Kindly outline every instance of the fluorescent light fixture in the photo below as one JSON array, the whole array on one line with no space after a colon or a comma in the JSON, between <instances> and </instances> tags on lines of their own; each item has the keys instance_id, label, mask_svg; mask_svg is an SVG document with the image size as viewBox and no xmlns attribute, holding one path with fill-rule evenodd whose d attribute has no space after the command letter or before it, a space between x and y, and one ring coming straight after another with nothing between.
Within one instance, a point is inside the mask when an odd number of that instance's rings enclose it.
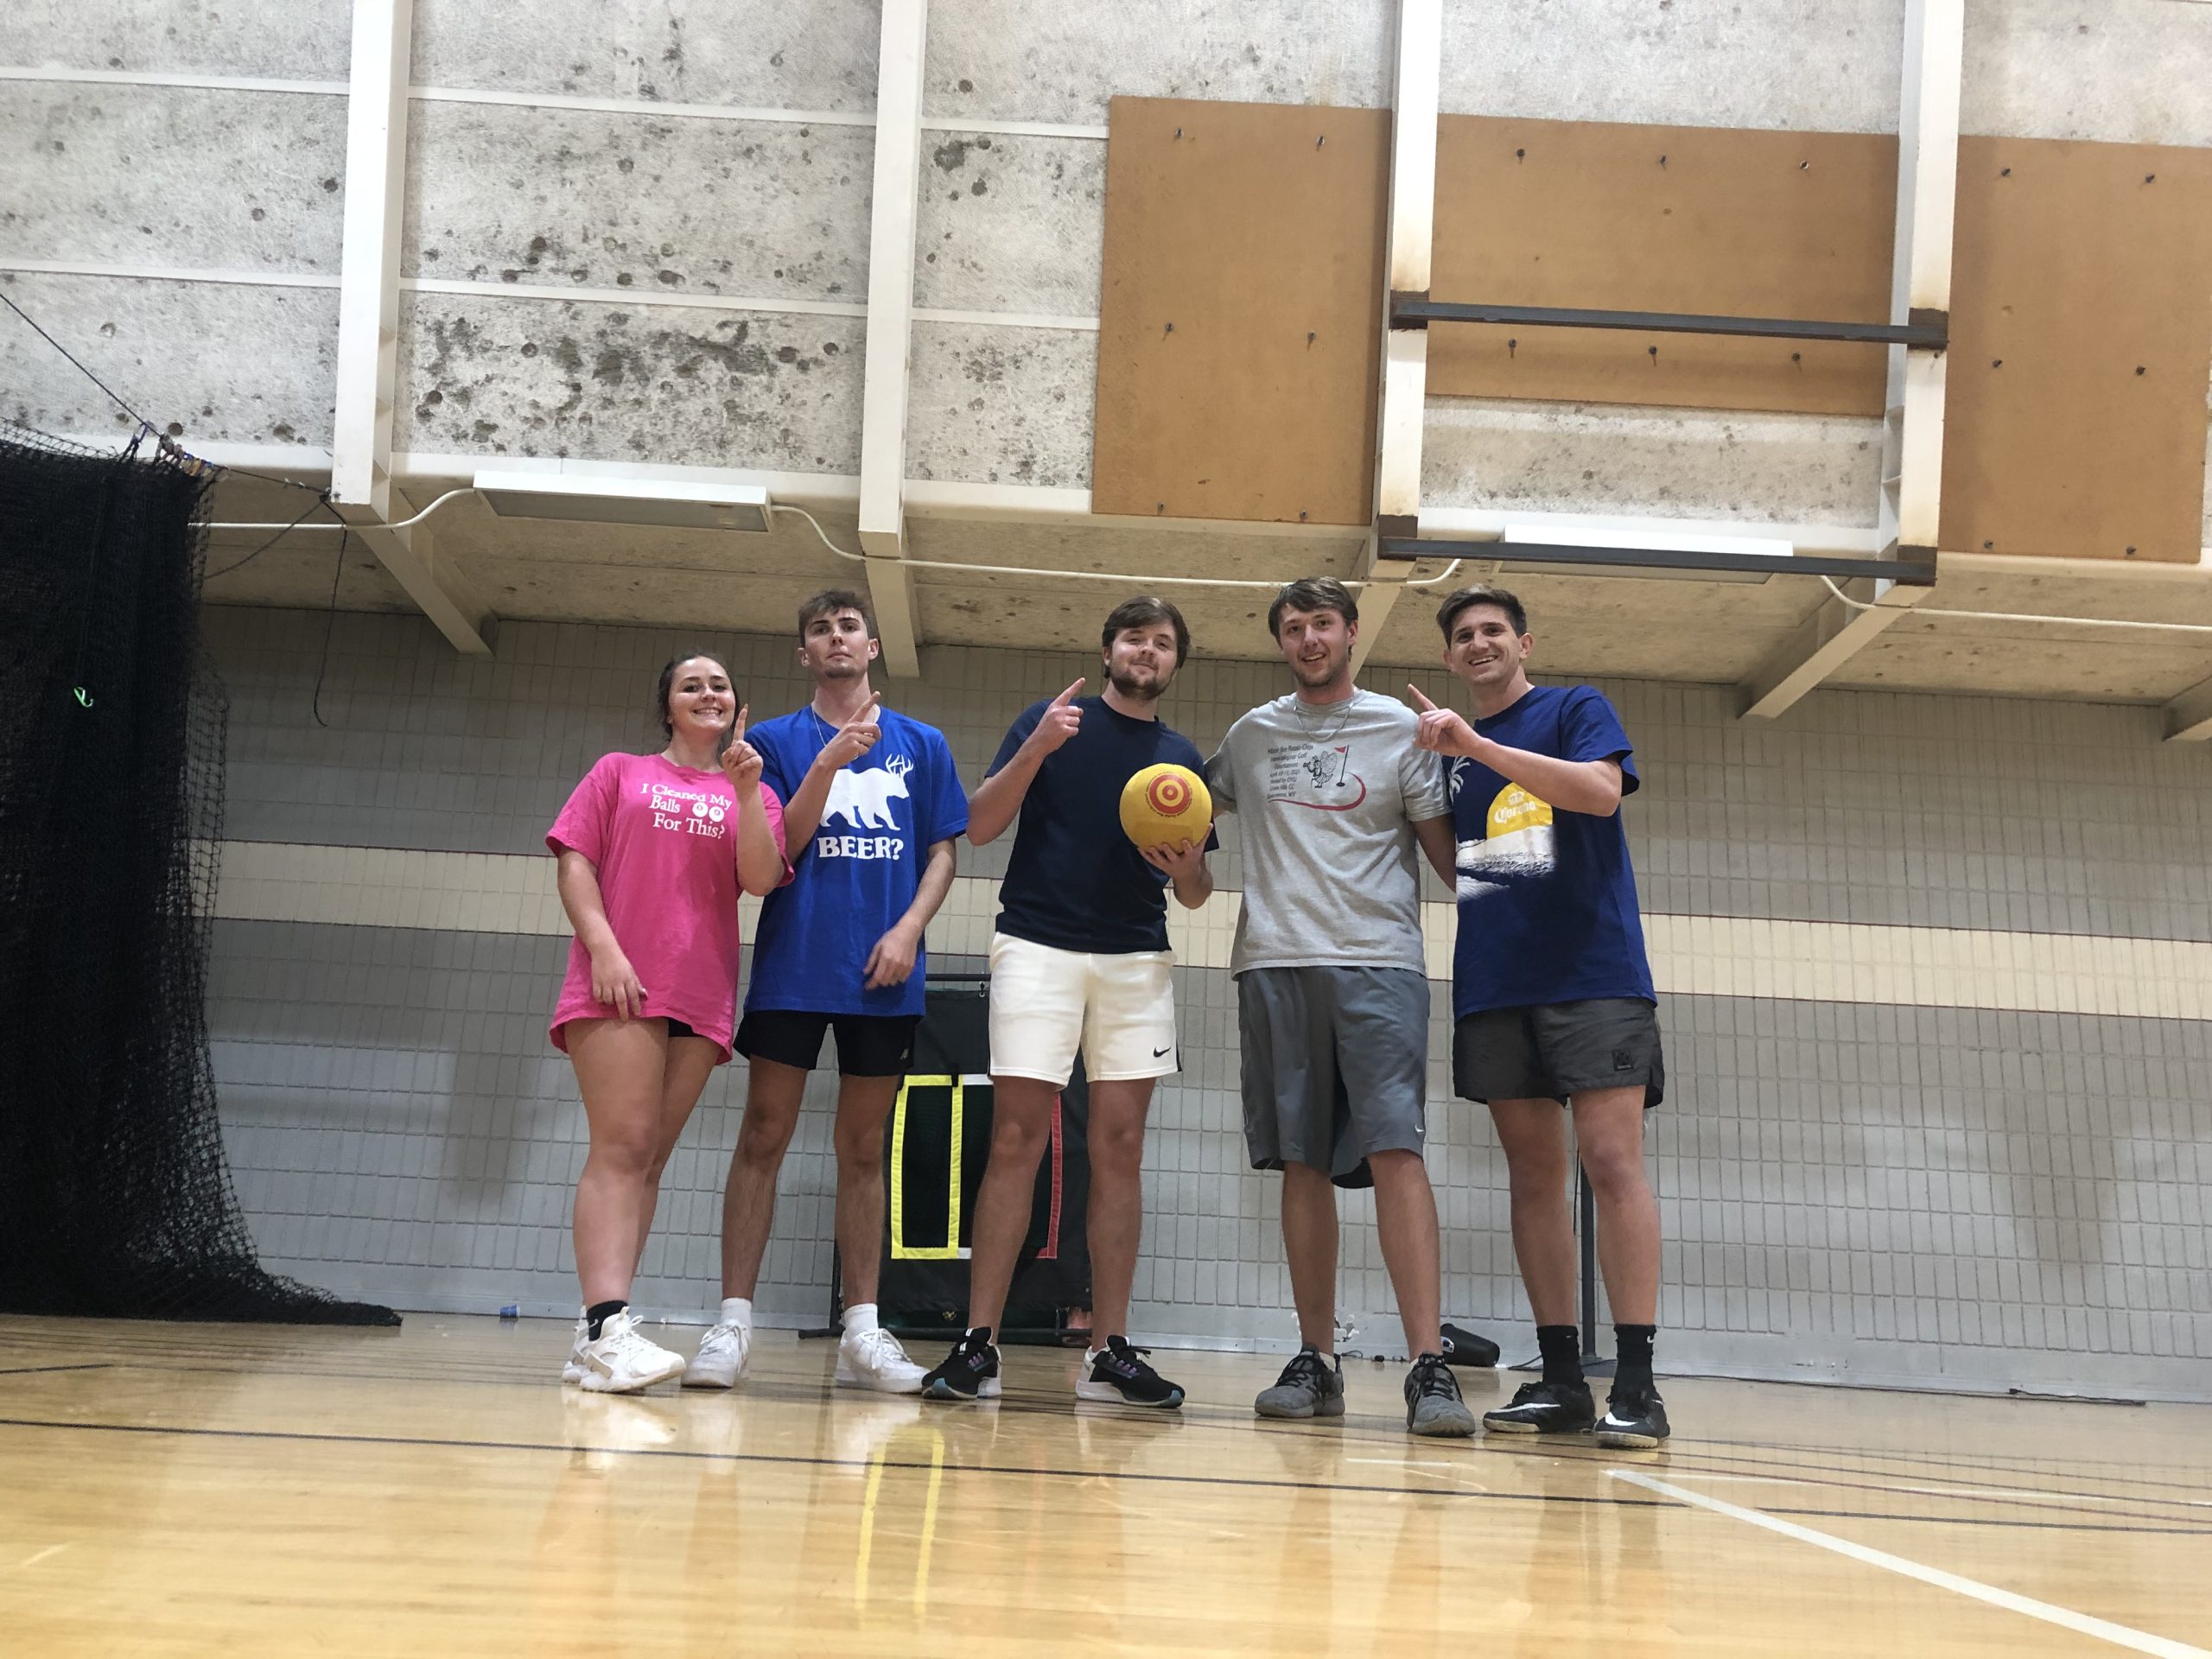
<instances>
[{"instance_id":1,"label":"fluorescent light fixture","mask_svg":"<svg viewBox=\"0 0 2212 1659\"><path fill-rule=\"evenodd\" d=\"M769 493L760 486L661 481L622 475L537 472L525 469L493 467L477 471L472 483L493 512L502 517L744 531L766 531L771 525Z\"/></svg>"},{"instance_id":2,"label":"fluorescent light fixture","mask_svg":"<svg viewBox=\"0 0 2212 1659\"><path fill-rule=\"evenodd\" d=\"M1794 545L1786 539L1764 537L1654 534L1649 531L1548 524L1541 525L1507 525L1498 537L1501 543L1518 546L1569 546L1580 549L1618 549L1647 556L1617 565L1592 561L1554 564L1519 558L1501 562L1502 571L1551 575L1586 575L1759 584L1769 580L1774 570L1671 568L1648 557L1673 552L1722 554L1770 560L1777 571L1788 569L1794 559Z\"/></svg>"}]
</instances>

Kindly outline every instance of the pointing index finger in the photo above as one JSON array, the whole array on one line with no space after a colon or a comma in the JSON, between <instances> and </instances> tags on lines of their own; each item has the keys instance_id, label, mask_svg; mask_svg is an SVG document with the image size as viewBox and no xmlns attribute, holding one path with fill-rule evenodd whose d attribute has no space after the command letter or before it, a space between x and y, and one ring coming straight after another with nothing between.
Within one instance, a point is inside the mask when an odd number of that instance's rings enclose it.
<instances>
[{"instance_id":1,"label":"pointing index finger","mask_svg":"<svg viewBox=\"0 0 2212 1659\"><path fill-rule=\"evenodd\" d=\"M1435 712L1437 706L1417 687L1408 683L1408 690L1420 709L1424 712Z\"/></svg>"},{"instance_id":2,"label":"pointing index finger","mask_svg":"<svg viewBox=\"0 0 2212 1659\"><path fill-rule=\"evenodd\" d=\"M1062 708L1069 705L1080 691L1086 682L1085 678L1079 678L1054 699L1052 707Z\"/></svg>"}]
</instances>

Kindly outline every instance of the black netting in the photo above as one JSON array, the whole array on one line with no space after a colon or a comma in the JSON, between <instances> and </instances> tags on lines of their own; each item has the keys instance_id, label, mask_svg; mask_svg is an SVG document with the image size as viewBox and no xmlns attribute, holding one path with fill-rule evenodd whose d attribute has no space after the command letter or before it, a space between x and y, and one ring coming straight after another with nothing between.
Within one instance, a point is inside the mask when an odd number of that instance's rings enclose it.
<instances>
[{"instance_id":1,"label":"black netting","mask_svg":"<svg viewBox=\"0 0 2212 1659\"><path fill-rule=\"evenodd\" d=\"M199 595L213 469L179 455L106 457L16 429L0 427L0 1016L10 1035L0 1049L0 1309L15 1312L191 1319L397 1324L390 1309L340 1301L260 1268L238 1204L220 1139L204 1006L221 821L226 699L199 639Z\"/></svg>"}]
</instances>

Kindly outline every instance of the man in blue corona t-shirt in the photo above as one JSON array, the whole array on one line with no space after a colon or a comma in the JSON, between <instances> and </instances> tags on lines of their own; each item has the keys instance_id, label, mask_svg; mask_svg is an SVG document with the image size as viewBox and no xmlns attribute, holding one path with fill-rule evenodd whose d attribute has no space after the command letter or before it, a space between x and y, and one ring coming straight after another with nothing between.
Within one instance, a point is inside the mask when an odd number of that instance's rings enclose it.
<instances>
[{"instance_id":1,"label":"man in blue corona t-shirt","mask_svg":"<svg viewBox=\"0 0 2212 1659\"><path fill-rule=\"evenodd\" d=\"M880 648L866 601L855 592L830 589L798 607L798 659L816 684L808 706L749 728L747 740L764 756L764 779L782 801L792 880L763 901L742 1019L733 1045L749 1062L747 1102L724 1197L721 1313L683 1377L686 1387L730 1387L744 1369L751 1339L752 1300L772 1224L778 1175L825 1031L835 1030L840 1083L834 1134L838 1170L836 1224L848 1300L836 1376L839 1383L903 1394L919 1391L925 1372L877 1323L876 1296L885 1221L884 1132L925 1005L924 930L947 895L955 872L955 840L968 828L969 808L945 739L938 730L881 706L869 677Z\"/></svg>"},{"instance_id":2,"label":"man in blue corona t-shirt","mask_svg":"<svg viewBox=\"0 0 2212 1659\"><path fill-rule=\"evenodd\" d=\"M990 952L989 1031L995 1103L992 1143L973 1223L969 1332L925 1381L925 1398L968 1402L1000 1394L1000 1355L993 1342L1030 1222L1036 1172L1049 1135L1052 1108L1080 1047L1087 1074L1090 1189L1085 1227L1092 1273L1093 1343L1075 1383L1077 1398L1174 1410L1185 1391L1159 1376L1127 1340L1128 1311L1141 1221L1141 1165L1146 1117L1156 1080L1179 1069L1165 888L1193 909L1212 892L1203 836L1141 854L1119 823L1120 796L1130 778L1154 764L1204 765L1197 747L1157 718L1157 705L1189 651L1188 627L1173 604L1146 595L1116 606L1102 627L1104 695L1078 699L1081 680L1015 719L973 801L969 839L982 846L1018 823Z\"/></svg>"},{"instance_id":3,"label":"man in blue corona t-shirt","mask_svg":"<svg viewBox=\"0 0 2212 1659\"><path fill-rule=\"evenodd\" d=\"M1500 588L1471 587L1450 594L1439 611L1446 666L1471 690L1477 717L1473 725L1409 687L1421 715L1417 743L1443 756L1456 833L1459 923L1453 980L1455 1092L1490 1106L1508 1162L1515 1251L1537 1326L1544 1373L1483 1420L1491 1433L1596 1433L1601 1445L1649 1448L1666 1440L1669 1426L1651 1374L1660 1250L1660 1216L1643 1168L1642 1112L1661 1103L1664 1083L1661 1038L1620 804L1640 784L1627 734L1609 701L1593 688L1532 685L1524 667L1533 644L1521 601ZM1600 1421L1582 1371L1575 1324L1577 1257L1567 1196L1568 1155L1561 1104L1573 1109L1577 1147L1596 1201L1605 1285L1616 1324L1618 1369L1606 1414Z\"/></svg>"}]
</instances>

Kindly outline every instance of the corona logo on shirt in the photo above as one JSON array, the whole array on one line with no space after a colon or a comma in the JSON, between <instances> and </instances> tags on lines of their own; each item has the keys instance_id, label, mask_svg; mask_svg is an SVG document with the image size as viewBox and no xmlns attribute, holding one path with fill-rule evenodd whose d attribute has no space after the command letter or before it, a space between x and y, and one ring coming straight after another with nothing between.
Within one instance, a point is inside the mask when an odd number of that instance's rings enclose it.
<instances>
[{"instance_id":1,"label":"corona logo on shirt","mask_svg":"<svg viewBox=\"0 0 2212 1659\"><path fill-rule=\"evenodd\" d=\"M894 799L911 798L906 779L914 765L909 756L893 756L884 767L858 772L847 766L835 774L813 848L817 856L826 858L895 859L903 856L906 846L902 836L838 835L828 831L831 820L841 820L855 831L874 829L897 831L899 828L889 803Z\"/></svg>"},{"instance_id":2,"label":"corona logo on shirt","mask_svg":"<svg viewBox=\"0 0 2212 1659\"><path fill-rule=\"evenodd\" d=\"M1458 898L1472 899L1510 884L1549 875L1557 867L1554 808L1517 784L1509 784L1491 799L1486 816L1484 838L1459 840L1457 849ZM1462 769L1455 766L1450 782L1455 798L1462 782Z\"/></svg>"}]
</instances>

